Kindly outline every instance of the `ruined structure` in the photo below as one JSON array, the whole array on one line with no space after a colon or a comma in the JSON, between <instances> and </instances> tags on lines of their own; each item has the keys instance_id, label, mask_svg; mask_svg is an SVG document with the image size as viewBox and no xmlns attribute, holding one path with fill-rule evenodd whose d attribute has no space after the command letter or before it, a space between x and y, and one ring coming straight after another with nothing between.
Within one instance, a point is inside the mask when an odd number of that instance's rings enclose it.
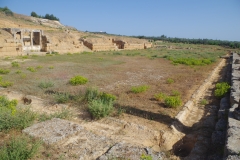
<instances>
[{"instance_id":1,"label":"ruined structure","mask_svg":"<svg viewBox=\"0 0 240 160\"><path fill-rule=\"evenodd\" d=\"M9 33L8 36L5 32L6 37L4 38L6 39L2 39L0 45L0 49L1 55L11 55L15 56L16 55L20 55L25 52L38 52L43 51L47 52L50 48L50 44L48 38L44 35L42 30L23 29L17 28L3 28L2 30L7 32Z\"/></svg>"},{"instance_id":2,"label":"ruined structure","mask_svg":"<svg viewBox=\"0 0 240 160\"><path fill-rule=\"evenodd\" d=\"M133 41L132 39L118 38L112 38L108 37L110 38L96 38L86 39L82 39L84 45L86 46L93 51L103 51L110 50L108 51L116 50L120 50L124 49L127 50L144 49L150 48L152 47L152 43L148 43L148 42L143 40L139 41Z\"/></svg>"}]
</instances>

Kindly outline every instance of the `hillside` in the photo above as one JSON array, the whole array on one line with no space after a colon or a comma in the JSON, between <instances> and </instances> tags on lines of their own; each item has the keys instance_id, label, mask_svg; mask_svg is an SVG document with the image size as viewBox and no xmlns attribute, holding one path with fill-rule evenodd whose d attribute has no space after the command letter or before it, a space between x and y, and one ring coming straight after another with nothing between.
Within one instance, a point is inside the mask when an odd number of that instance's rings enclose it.
<instances>
[{"instance_id":1,"label":"hillside","mask_svg":"<svg viewBox=\"0 0 240 160\"><path fill-rule=\"evenodd\" d=\"M27 16L19 14L14 13L13 16L7 16L0 12L0 18L1 46L0 50L1 56L15 55L30 54L30 52L40 52L38 51L46 52L73 53L77 52L90 51L99 51L114 50L125 49L129 50L136 49L145 49L151 47L151 43L146 40L140 40L140 39L121 36L114 36L106 34L99 34L88 32L83 32L79 31L73 27L65 26L58 21L56 21L45 19ZM15 28L11 29L6 30L6 28Z\"/></svg>"}]
</instances>

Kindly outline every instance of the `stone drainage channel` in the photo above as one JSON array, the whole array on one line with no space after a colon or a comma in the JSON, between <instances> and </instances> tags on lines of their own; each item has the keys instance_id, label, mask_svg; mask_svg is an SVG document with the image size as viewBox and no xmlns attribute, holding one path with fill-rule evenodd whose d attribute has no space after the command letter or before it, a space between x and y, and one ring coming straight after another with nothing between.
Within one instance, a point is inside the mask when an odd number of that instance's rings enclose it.
<instances>
[{"instance_id":1,"label":"stone drainage channel","mask_svg":"<svg viewBox=\"0 0 240 160\"><path fill-rule=\"evenodd\" d=\"M240 96L240 56L234 52L230 57L224 57L228 60L223 59L210 75L194 94L190 100L185 105L183 109L176 117L176 119L172 126L173 134L169 137L173 137L172 144L167 144L172 147L173 153L181 159L188 160L200 160L204 159L215 160L223 159L232 160L240 160L240 121L236 119L240 119L240 108L238 108ZM207 97L211 99L216 81L226 81L231 83L231 92L221 99L220 102L216 101L209 105L202 106L199 102L203 99ZM178 137L179 141L176 141L176 137ZM226 61L228 65L225 65Z\"/></svg>"},{"instance_id":2,"label":"stone drainage channel","mask_svg":"<svg viewBox=\"0 0 240 160\"><path fill-rule=\"evenodd\" d=\"M229 159L239 158L240 144L240 122L234 118L235 113L239 97L240 97L239 87L240 71L240 57L236 53L227 60L222 58L218 65L204 82L192 96L190 100L185 104L181 112L176 117L176 119L171 126L171 131L167 131L159 137L155 136L162 147L166 150L171 150L180 159L185 159L189 160L196 159L222 159L227 157ZM59 119L52 119L52 120L36 124L23 130L23 132L32 136L42 138L47 144L57 144L59 150L64 151L64 153L68 153L70 159L98 159L102 160L125 156L127 159L138 160L140 156L139 153L152 156L153 160L162 159L170 159L162 152L154 152L151 148L138 146L120 141L121 142L116 142L112 139L106 136L101 136L97 135L83 127L83 125L68 121ZM232 73L231 104L229 99L229 95L221 99L220 104L215 102L205 105L200 104L201 99L212 99L212 93L215 87L215 83L219 81L230 81L230 73L232 69ZM35 97L28 97L28 98L32 99L32 105L37 106L45 106L44 101ZM5 93L7 95L11 94L11 99L21 99L19 93L9 92L2 90L0 94ZM66 106L55 105L57 106L47 107L49 113L56 111L56 108L68 107ZM155 135L155 132L145 129L144 135ZM135 124L136 133L143 130L143 127ZM38 112L42 110L42 107L34 107L33 109ZM116 119L113 118L107 119L112 122ZM120 124L122 123L126 126L125 122L116 121ZM225 65L227 61L229 65Z\"/></svg>"}]
</instances>

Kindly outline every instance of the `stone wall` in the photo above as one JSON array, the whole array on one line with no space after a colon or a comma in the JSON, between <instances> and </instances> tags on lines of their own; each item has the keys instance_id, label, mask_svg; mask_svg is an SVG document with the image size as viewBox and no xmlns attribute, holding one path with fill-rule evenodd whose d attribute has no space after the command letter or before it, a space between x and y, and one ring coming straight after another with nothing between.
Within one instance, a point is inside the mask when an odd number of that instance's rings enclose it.
<instances>
[{"instance_id":1,"label":"stone wall","mask_svg":"<svg viewBox=\"0 0 240 160\"><path fill-rule=\"evenodd\" d=\"M0 45L0 56L16 56L21 55L22 51L22 45L21 41L10 39L5 39Z\"/></svg>"},{"instance_id":2,"label":"stone wall","mask_svg":"<svg viewBox=\"0 0 240 160\"><path fill-rule=\"evenodd\" d=\"M239 110L238 112L237 108L239 104L240 94L240 57L237 53L233 53L231 57L231 61L232 65L231 70L232 70L231 75L231 83L230 102L230 106L228 114L228 126L226 139L225 154L226 159L240 159L240 120L237 120Z\"/></svg>"}]
</instances>

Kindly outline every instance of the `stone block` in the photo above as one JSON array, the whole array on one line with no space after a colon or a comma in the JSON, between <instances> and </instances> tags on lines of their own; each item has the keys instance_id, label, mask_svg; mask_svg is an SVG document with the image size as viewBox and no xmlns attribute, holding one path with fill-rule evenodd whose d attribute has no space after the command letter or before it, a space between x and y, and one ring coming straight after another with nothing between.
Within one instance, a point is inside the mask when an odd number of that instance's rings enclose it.
<instances>
[{"instance_id":1,"label":"stone block","mask_svg":"<svg viewBox=\"0 0 240 160\"><path fill-rule=\"evenodd\" d=\"M24 129L23 132L31 136L36 137L42 139L45 143L50 144L58 142L70 136L75 134L81 130L83 130L83 127L80 126L69 121L60 119L58 118L52 118L54 119L43 122L35 124L34 125Z\"/></svg>"}]
</instances>

